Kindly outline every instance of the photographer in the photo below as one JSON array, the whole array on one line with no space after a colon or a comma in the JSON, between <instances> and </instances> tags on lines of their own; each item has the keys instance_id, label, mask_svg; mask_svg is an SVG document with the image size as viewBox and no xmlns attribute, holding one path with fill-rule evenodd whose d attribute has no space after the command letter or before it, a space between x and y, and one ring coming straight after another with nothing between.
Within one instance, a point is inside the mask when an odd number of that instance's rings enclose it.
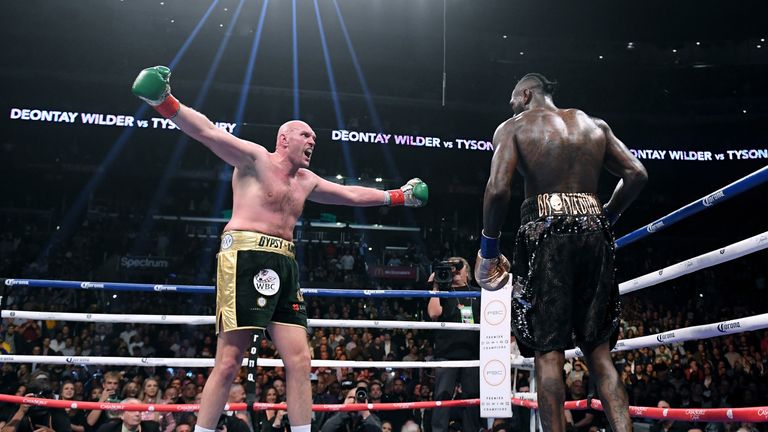
<instances>
[{"instance_id":1,"label":"photographer","mask_svg":"<svg viewBox=\"0 0 768 432\"><path fill-rule=\"evenodd\" d=\"M461 399L479 398L479 368L436 368L434 395L433 400L453 400L457 384L461 384ZM469 360L476 359L479 352L479 332L470 330L455 331L437 330L435 334L435 360ZM443 298L433 297L428 301L427 312L431 319L435 321L474 324L480 321L480 298ZM471 269L466 259L459 257L453 257L434 266L428 281L434 291L481 291L471 285ZM481 428L479 406L463 408L462 423L464 432L476 432ZM432 414L432 432L449 432L450 408L435 408Z\"/></svg>"},{"instance_id":2,"label":"photographer","mask_svg":"<svg viewBox=\"0 0 768 432\"><path fill-rule=\"evenodd\" d=\"M353 412L338 412L329 418L321 428L321 432L381 432L381 422L379 418L368 410ZM368 403L367 391L361 387L351 389L347 392L343 404Z\"/></svg>"},{"instance_id":3,"label":"photographer","mask_svg":"<svg viewBox=\"0 0 768 432\"><path fill-rule=\"evenodd\" d=\"M12 418L3 427L0 431L5 432L71 432L71 427L69 418L66 412L62 409L53 409L41 406L21 404ZM53 394L48 379L36 379L31 382L28 387L26 397L53 399Z\"/></svg>"}]
</instances>

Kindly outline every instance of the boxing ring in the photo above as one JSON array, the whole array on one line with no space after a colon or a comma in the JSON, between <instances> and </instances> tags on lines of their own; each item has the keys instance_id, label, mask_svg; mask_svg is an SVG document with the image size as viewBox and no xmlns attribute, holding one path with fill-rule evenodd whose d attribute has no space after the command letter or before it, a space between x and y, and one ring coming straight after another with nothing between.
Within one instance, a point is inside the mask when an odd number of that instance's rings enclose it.
<instances>
[{"instance_id":1,"label":"boxing ring","mask_svg":"<svg viewBox=\"0 0 768 432\"><path fill-rule=\"evenodd\" d=\"M6 293L15 287L48 288L87 290L198 293L214 293L213 286L148 284L28 279L5 279L3 297L0 303L2 318L68 321L68 322L209 325L214 324L214 316L106 314L5 310ZM740 241L651 272L618 284L621 295L643 289L768 248L768 230ZM689 327L617 341L614 352L735 334L768 328L768 313ZM768 165L671 213L618 239L615 244L620 248L639 240L768 181ZM694 409L642 407L630 406L631 417L698 422L768 422L768 406L737 408ZM198 358L99 357L81 356L59 357L27 355L0 355L1 363L37 363L73 365L212 367L214 360ZM200 406L192 404L128 404L53 400L0 394L0 402L37 405L53 408L172 412L196 411ZM309 327L337 327L438 330L479 330L479 324L376 320L348 320L308 319ZM441 292L417 290L355 290L308 288L302 290L303 296L358 298L389 298L480 297L480 292ZM351 368L401 368L478 367L480 360L427 362L355 361L320 360L312 359L312 367ZM313 411L396 410L480 405L479 399L422 402L313 405ZM285 404L242 403L226 405L225 411L247 410L285 409ZM512 404L536 410L535 393L513 393ZM603 409L598 399L565 402L565 409ZM512 358L513 368L533 369L533 358ZM256 366L282 367L282 360L259 358ZM582 353L577 349L566 350L566 358L580 357ZM243 358L243 366L248 365L248 358Z\"/></svg>"}]
</instances>

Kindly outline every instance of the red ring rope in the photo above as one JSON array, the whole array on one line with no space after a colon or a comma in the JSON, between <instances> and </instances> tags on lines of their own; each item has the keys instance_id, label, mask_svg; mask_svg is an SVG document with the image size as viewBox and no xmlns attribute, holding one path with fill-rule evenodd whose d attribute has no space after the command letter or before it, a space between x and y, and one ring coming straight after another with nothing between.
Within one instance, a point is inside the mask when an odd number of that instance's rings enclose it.
<instances>
[{"instance_id":1,"label":"red ring rope","mask_svg":"<svg viewBox=\"0 0 768 432\"><path fill-rule=\"evenodd\" d=\"M768 422L768 406L740 408L716 408L712 409L694 408L664 408L630 406L629 410L632 417L673 420L693 422ZM134 404L70 401L34 398L0 394L0 402L35 405L53 408L65 408L91 410L178 412L198 411L199 405L195 404ZM312 411L352 411L375 410L380 411L391 410L470 406L479 405L479 398L462 400L361 404L317 404L312 406ZM286 404L253 403L253 410L279 409L286 410ZM537 408L537 402L525 399L513 398L511 404L533 409ZM565 402L565 409L576 410L587 409L587 400ZM226 410L242 411L247 409L247 403L236 403L227 405ZM591 406L593 409L602 410L601 401L594 399Z\"/></svg>"}]
</instances>

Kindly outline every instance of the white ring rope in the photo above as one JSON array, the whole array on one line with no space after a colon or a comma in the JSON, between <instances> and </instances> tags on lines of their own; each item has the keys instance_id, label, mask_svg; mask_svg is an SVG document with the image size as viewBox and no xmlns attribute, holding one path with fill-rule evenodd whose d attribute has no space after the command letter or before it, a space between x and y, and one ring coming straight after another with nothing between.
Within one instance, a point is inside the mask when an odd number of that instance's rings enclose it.
<instances>
[{"instance_id":1,"label":"white ring rope","mask_svg":"<svg viewBox=\"0 0 768 432\"><path fill-rule=\"evenodd\" d=\"M631 350L668 344L708 338L757 330L768 328L768 313L720 322L688 327L651 335L619 340L612 352ZM512 366L533 366L533 358L518 358L512 360ZM578 348L565 351L566 358L582 357L584 353Z\"/></svg>"},{"instance_id":2,"label":"white ring rope","mask_svg":"<svg viewBox=\"0 0 768 432\"><path fill-rule=\"evenodd\" d=\"M692 258L619 284L619 290L622 295L667 281L693 272L702 269L726 262L752 253L768 248L768 231L713 251Z\"/></svg>"},{"instance_id":3,"label":"white ring rope","mask_svg":"<svg viewBox=\"0 0 768 432\"><path fill-rule=\"evenodd\" d=\"M75 322L131 323L136 324L174 324L197 325L213 325L215 321L215 316L199 315L153 315L131 314L104 314L25 311L17 311L3 310L0 316L4 318L11 318L41 320L57 320ZM442 322L401 321L371 320L343 320L321 319L308 319L308 325L312 327L372 328L403 329L461 330L472 330L479 331L479 324L473 324Z\"/></svg>"},{"instance_id":4,"label":"white ring rope","mask_svg":"<svg viewBox=\"0 0 768 432\"><path fill-rule=\"evenodd\" d=\"M631 280L621 283L619 287L621 295L632 292L752 253L768 247L768 231L717 250L687 260ZM768 328L768 313L727 321L683 328L662 333L618 341L613 351L622 351L724 335ZM209 325L215 322L213 316L94 314L3 310L0 315L4 318L90 322L166 324ZM212 367L215 359L183 358L91 357L87 356L71 357L19 355L0 356L0 362L93 365L133 366ZM479 330L479 324L408 321L309 319L307 325L317 327L378 328L457 330ZM479 367L479 360L464 361L408 362L312 360L312 367L383 368L423 368L446 367L456 368ZM523 369L533 369L534 358L514 357L511 366ZM256 365L268 367L283 367L282 360L259 358ZM576 348L565 351L566 359L584 356L580 349ZM247 359L243 359L243 365L247 367Z\"/></svg>"},{"instance_id":5,"label":"white ring rope","mask_svg":"<svg viewBox=\"0 0 768 432\"><path fill-rule=\"evenodd\" d=\"M207 368L214 366L214 358L171 358L107 357L93 357L85 356L75 357L27 355L1 355L0 363L6 362L11 363L30 363L92 365L127 366L158 367L184 367ZM311 367L352 368L433 368L437 367L446 368L456 368L479 367L479 360L459 361L360 361L318 360L312 359ZM259 358L256 366L271 367L284 367L282 359ZM244 358L242 363L243 367L248 365L248 359Z\"/></svg>"},{"instance_id":6,"label":"white ring rope","mask_svg":"<svg viewBox=\"0 0 768 432\"><path fill-rule=\"evenodd\" d=\"M725 262L768 248L768 231L744 240L678 263L619 284L620 294L625 294L645 288L709 267ZM22 311L2 311L2 318L16 318L40 320L57 320L77 322L91 322L157 324L211 325L215 323L214 316L194 315L156 315L134 314L98 314ZM350 320L308 319L308 325L315 327L414 329L453 330L479 330L479 324L409 321L373 320Z\"/></svg>"},{"instance_id":7,"label":"white ring rope","mask_svg":"<svg viewBox=\"0 0 768 432\"><path fill-rule=\"evenodd\" d=\"M613 351L623 351L706 338L757 330L768 328L768 313L738 319L678 329L662 333L618 341ZM79 357L16 355L0 355L0 362L96 365L132 366L213 367L213 359L189 358L91 357L85 356ZM367 361L312 360L312 367L389 368L479 367L479 360L459 361L401 362ZM511 365L525 370L533 367L533 358L514 357ZM283 367L282 360L259 358L256 365L268 367ZM580 357L584 354L577 348L566 351L566 358ZM247 359L243 359L243 366L247 365Z\"/></svg>"}]
</instances>

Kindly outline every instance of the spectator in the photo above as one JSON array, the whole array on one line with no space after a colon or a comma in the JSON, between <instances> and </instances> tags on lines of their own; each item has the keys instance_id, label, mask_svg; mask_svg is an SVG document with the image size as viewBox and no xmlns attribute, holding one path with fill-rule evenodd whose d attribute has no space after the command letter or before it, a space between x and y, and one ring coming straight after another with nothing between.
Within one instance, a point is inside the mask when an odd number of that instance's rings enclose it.
<instances>
[{"instance_id":1,"label":"spectator","mask_svg":"<svg viewBox=\"0 0 768 432\"><path fill-rule=\"evenodd\" d=\"M392 386L390 391L385 393L382 398L382 402L387 403L398 403L409 402L410 400L405 390L405 383L402 377L397 377L392 380ZM407 419L409 414L407 411L398 410L400 411L382 411L381 416L383 420L387 420L392 424L393 430L399 431Z\"/></svg>"},{"instance_id":2,"label":"spectator","mask_svg":"<svg viewBox=\"0 0 768 432\"><path fill-rule=\"evenodd\" d=\"M173 430L173 432L193 432L193 428L190 424L186 423L179 423Z\"/></svg>"},{"instance_id":3,"label":"spectator","mask_svg":"<svg viewBox=\"0 0 768 432\"><path fill-rule=\"evenodd\" d=\"M139 395L139 400L146 404L166 404L171 402L160 397L160 388L158 380L150 377L143 381ZM168 412L163 413L146 411L142 412L141 421L152 421L157 422L160 426L160 430L164 432L173 432L176 426L172 413Z\"/></svg>"},{"instance_id":4,"label":"spectator","mask_svg":"<svg viewBox=\"0 0 768 432\"><path fill-rule=\"evenodd\" d=\"M98 428L95 432L160 432L160 426L157 422L151 421L142 421L142 412L138 411L129 411L127 410L122 412L118 418L112 419ZM129 398L121 401L124 404L141 404L140 400L133 398Z\"/></svg>"},{"instance_id":5,"label":"spectator","mask_svg":"<svg viewBox=\"0 0 768 432\"><path fill-rule=\"evenodd\" d=\"M102 389L99 395L98 402L102 403L107 402L119 402L119 385L121 377L119 372L111 371L104 374L102 382ZM86 429L97 430L103 425L113 418L111 414L102 410L92 410L87 414L86 421L87 425Z\"/></svg>"},{"instance_id":6,"label":"spectator","mask_svg":"<svg viewBox=\"0 0 768 432\"><path fill-rule=\"evenodd\" d=\"M287 422L287 414L285 410L268 409L258 412L253 422L257 425L257 429L263 432L271 432L274 430L284 430L284 418ZM261 402L273 404L279 403L278 394L275 388L270 386L265 389L263 393L263 398Z\"/></svg>"},{"instance_id":7,"label":"spectator","mask_svg":"<svg viewBox=\"0 0 768 432\"><path fill-rule=\"evenodd\" d=\"M233 417L227 426L228 431L234 431L235 428L253 432L253 425L250 411L234 411L231 417ZM230 390L227 403L231 404L236 403L246 403L246 394L245 389L242 384L232 384ZM245 429L241 428L245 425Z\"/></svg>"},{"instance_id":8,"label":"spectator","mask_svg":"<svg viewBox=\"0 0 768 432\"><path fill-rule=\"evenodd\" d=\"M66 408L65 411L69 418L71 429L74 432L84 432L86 423L85 414L83 410L78 409ZM71 381L67 381L62 384L60 395L60 399L74 401L75 399L75 386Z\"/></svg>"},{"instance_id":9,"label":"spectator","mask_svg":"<svg viewBox=\"0 0 768 432\"><path fill-rule=\"evenodd\" d=\"M280 402L284 402L286 400L285 395L286 397L285 391L286 393L285 381L281 378L278 378L274 379L272 384L277 393L277 397Z\"/></svg>"},{"instance_id":10,"label":"spectator","mask_svg":"<svg viewBox=\"0 0 768 432\"><path fill-rule=\"evenodd\" d=\"M650 432L688 432L690 428L690 425L686 423L672 420L655 420L650 429ZM670 408L670 404L664 400L660 400L657 404L657 408L668 409Z\"/></svg>"},{"instance_id":11,"label":"spectator","mask_svg":"<svg viewBox=\"0 0 768 432\"><path fill-rule=\"evenodd\" d=\"M592 409L585 410L578 410L566 411L566 420L569 427L578 432L589 432L596 424L596 412ZM586 391L583 381L577 379L572 381L568 388L569 392L569 396L568 400L572 401L577 400L581 400L586 398Z\"/></svg>"}]
</instances>

